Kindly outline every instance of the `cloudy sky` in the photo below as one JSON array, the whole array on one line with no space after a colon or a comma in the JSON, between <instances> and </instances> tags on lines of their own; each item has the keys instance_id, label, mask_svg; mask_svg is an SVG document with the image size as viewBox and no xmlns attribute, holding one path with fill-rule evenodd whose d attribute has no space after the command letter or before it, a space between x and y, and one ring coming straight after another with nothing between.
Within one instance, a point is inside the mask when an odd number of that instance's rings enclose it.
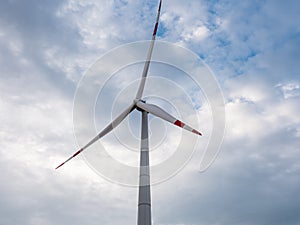
<instances>
[{"instance_id":1,"label":"cloudy sky","mask_svg":"<svg viewBox=\"0 0 300 225\"><path fill-rule=\"evenodd\" d=\"M220 153L209 169L199 173L201 149L197 149L189 164L176 176L152 188L153 212L153 223L163 225L226 225L269 225L282 224L293 225L300 224L299 206L300 142L300 52L300 3L295 0L232 1L204 0L164 0L158 39L181 45L193 51L206 63L216 76L224 94L226 114L226 133ZM0 225L28 225L135 224L137 211L137 189L116 184L103 179L87 166L82 157L78 157L59 171L53 169L78 147L73 128L73 101L77 86L87 69L101 56L117 46L135 41L150 39L155 19L158 1L111 0L107 1L46 0L5 0L0 2L0 219ZM206 116L204 106L199 111L198 117ZM99 129L102 125L101 119L97 118ZM200 130L205 133L205 126Z\"/></svg>"}]
</instances>

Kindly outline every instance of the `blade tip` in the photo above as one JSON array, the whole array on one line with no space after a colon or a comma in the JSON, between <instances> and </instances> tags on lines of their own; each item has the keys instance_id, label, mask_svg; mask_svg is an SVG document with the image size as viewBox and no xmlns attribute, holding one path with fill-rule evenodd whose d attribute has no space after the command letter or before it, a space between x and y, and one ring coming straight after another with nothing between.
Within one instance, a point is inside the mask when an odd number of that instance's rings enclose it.
<instances>
[{"instance_id":1,"label":"blade tip","mask_svg":"<svg viewBox=\"0 0 300 225\"><path fill-rule=\"evenodd\" d=\"M61 164L54 169L56 170L61 167L64 163Z\"/></svg>"},{"instance_id":2,"label":"blade tip","mask_svg":"<svg viewBox=\"0 0 300 225\"><path fill-rule=\"evenodd\" d=\"M200 136L202 136L202 133L198 132L200 131L194 130L192 132Z\"/></svg>"}]
</instances>

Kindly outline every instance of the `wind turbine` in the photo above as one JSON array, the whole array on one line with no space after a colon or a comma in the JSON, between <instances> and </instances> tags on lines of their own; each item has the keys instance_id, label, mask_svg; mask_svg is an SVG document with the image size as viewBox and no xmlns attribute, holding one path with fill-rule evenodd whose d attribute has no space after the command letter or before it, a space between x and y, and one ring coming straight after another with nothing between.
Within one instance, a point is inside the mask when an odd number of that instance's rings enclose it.
<instances>
[{"instance_id":1,"label":"wind turbine","mask_svg":"<svg viewBox=\"0 0 300 225\"><path fill-rule=\"evenodd\" d=\"M55 168L57 169L81 153L98 140L110 132L120 124L132 111L136 109L141 112L142 116L141 133L140 156L139 190L138 205L138 218L137 225L151 225L151 205L150 182L149 159L149 151L148 128L148 113L149 113L184 129L194 133L198 135L202 135L200 132L177 119L159 107L155 105L151 104L147 104L143 99L143 93L148 72L151 60L152 53L156 37L158 26L162 2L162 0L160 0L157 14L156 21L145 64L143 69L142 76L138 90L135 98L130 106L117 117L109 124L94 138L65 161Z\"/></svg>"}]
</instances>

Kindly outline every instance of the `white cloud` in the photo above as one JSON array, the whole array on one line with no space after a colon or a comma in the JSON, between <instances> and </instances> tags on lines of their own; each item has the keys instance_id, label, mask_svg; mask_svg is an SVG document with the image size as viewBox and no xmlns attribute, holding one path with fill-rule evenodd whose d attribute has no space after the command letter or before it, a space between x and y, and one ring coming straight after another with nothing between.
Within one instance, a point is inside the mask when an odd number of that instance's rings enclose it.
<instances>
[{"instance_id":1,"label":"white cloud","mask_svg":"<svg viewBox=\"0 0 300 225\"><path fill-rule=\"evenodd\" d=\"M200 41L204 39L209 35L209 31L206 27L202 26L197 27L193 28L190 32L185 32L183 37L185 41L189 41L191 40L196 41Z\"/></svg>"},{"instance_id":2,"label":"white cloud","mask_svg":"<svg viewBox=\"0 0 300 225\"><path fill-rule=\"evenodd\" d=\"M284 98L286 99L290 98L297 97L300 95L300 84L297 82L290 82L292 83L283 84L279 84L275 86L281 89L279 90L283 91L282 92Z\"/></svg>"}]
</instances>

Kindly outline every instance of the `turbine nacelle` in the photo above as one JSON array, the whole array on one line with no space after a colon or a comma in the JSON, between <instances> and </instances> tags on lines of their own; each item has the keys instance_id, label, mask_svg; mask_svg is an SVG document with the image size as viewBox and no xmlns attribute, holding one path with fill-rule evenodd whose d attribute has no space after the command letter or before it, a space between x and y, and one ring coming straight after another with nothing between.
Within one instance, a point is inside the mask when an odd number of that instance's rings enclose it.
<instances>
[{"instance_id":1,"label":"turbine nacelle","mask_svg":"<svg viewBox=\"0 0 300 225\"><path fill-rule=\"evenodd\" d=\"M135 109L141 112L146 111L142 109L143 108L138 107L138 104L139 102L146 103L146 101L141 99L135 99L134 101L135 105Z\"/></svg>"}]
</instances>

